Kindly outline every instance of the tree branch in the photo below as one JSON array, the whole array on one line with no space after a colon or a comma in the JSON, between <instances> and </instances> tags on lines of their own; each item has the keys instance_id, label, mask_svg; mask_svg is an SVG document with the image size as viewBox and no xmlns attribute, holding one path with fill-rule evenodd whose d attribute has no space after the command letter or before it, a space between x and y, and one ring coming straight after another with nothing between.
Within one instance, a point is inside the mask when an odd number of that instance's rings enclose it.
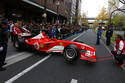
<instances>
[{"instance_id":1,"label":"tree branch","mask_svg":"<svg viewBox=\"0 0 125 83\"><path fill-rule=\"evenodd\" d=\"M125 4L125 0L119 0L120 3Z\"/></svg>"},{"instance_id":2,"label":"tree branch","mask_svg":"<svg viewBox=\"0 0 125 83\"><path fill-rule=\"evenodd\" d=\"M125 13L125 9L120 9L120 8L117 10Z\"/></svg>"},{"instance_id":3,"label":"tree branch","mask_svg":"<svg viewBox=\"0 0 125 83\"><path fill-rule=\"evenodd\" d=\"M125 13L125 9L121 9L117 7L116 9L111 12L109 19L109 28L111 25L111 19L114 12L119 11L120 11Z\"/></svg>"}]
</instances>

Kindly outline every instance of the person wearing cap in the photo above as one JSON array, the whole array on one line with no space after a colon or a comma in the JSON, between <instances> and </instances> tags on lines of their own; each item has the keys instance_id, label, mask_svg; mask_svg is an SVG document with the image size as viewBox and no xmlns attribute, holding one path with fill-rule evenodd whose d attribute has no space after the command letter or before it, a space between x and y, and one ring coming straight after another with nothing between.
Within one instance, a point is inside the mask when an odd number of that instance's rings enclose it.
<instances>
[{"instance_id":1,"label":"person wearing cap","mask_svg":"<svg viewBox=\"0 0 125 83\"><path fill-rule=\"evenodd\" d=\"M3 65L7 64L5 62L5 60L7 51L8 37L8 31L7 30L8 26L7 21L3 20L2 22L1 20L0 27L0 71L3 71L7 69L3 68Z\"/></svg>"}]
</instances>

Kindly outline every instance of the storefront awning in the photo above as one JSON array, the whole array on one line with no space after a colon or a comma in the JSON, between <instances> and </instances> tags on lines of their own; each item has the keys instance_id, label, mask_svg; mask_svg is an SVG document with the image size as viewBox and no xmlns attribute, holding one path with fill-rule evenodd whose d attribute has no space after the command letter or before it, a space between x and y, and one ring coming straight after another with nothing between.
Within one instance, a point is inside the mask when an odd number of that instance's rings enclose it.
<instances>
[{"instance_id":1,"label":"storefront awning","mask_svg":"<svg viewBox=\"0 0 125 83\"><path fill-rule=\"evenodd\" d=\"M44 9L44 7L40 5L29 0L22 0L22 1L32 5L42 9ZM57 13L49 9L45 9L48 11L52 13L57 14Z\"/></svg>"}]
</instances>

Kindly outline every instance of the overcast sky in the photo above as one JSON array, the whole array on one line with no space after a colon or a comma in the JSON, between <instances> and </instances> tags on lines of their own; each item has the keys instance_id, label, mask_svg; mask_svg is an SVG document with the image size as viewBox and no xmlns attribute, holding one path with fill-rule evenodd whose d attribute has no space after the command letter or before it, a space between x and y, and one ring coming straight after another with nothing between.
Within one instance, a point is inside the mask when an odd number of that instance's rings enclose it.
<instances>
[{"instance_id":1,"label":"overcast sky","mask_svg":"<svg viewBox=\"0 0 125 83\"><path fill-rule=\"evenodd\" d=\"M81 13L85 12L86 13L88 17L95 17L99 14L102 7L108 8L108 0L82 0L81 9L82 7L81 12Z\"/></svg>"}]
</instances>

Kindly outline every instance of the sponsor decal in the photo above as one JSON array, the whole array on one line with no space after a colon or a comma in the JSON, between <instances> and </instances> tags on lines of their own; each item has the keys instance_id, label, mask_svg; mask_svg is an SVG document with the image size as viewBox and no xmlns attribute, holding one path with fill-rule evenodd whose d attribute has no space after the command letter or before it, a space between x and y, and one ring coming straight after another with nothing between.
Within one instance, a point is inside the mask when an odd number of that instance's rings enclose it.
<instances>
[{"instance_id":1,"label":"sponsor decal","mask_svg":"<svg viewBox=\"0 0 125 83\"><path fill-rule=\"evenodd\" d=\"M34 45L34 46L38 51L39 49L39 45L37 41Z\"/></svg>"},{"instance_id":2,"label":"sponsor decal","mask_svg":"<svg viewBox=\"0 0 125 83\"><path fill-rule=\"evenodd\" d=\"M52 52L56 51L57 53L57 51L62 52L64 50L64 46L56 46L52 47L52 48L48 50L48 52Z\"/></svg>"},{"instance_id":3,"label":"sponsor decal","mask_svg":"<svg viewBox=\"0 0 125 83\"><path fill-rule=\"evenodd\" d=\"M42 44L41 42L40 47L43 48L44 46L43 42Z\"/></svg>"},{"instance_id":4,"label":"sponsor decal","mask_svg":"<svg viewBox=\"0 0 125 83\"><path fill-rule=\"evenodd\" d=\"M83 49L86 47L82 46L80 47Z\"/></svg>"},{"instance_id":5,"label":"sponsor decal","mask_svg":"<svg viewBox=\"0 0 125 83\"><path fill-rule=\"evenodd\" d=\"M64 44L61 42L58 44L62 46Z\"/></svg>"}]
</instances>

